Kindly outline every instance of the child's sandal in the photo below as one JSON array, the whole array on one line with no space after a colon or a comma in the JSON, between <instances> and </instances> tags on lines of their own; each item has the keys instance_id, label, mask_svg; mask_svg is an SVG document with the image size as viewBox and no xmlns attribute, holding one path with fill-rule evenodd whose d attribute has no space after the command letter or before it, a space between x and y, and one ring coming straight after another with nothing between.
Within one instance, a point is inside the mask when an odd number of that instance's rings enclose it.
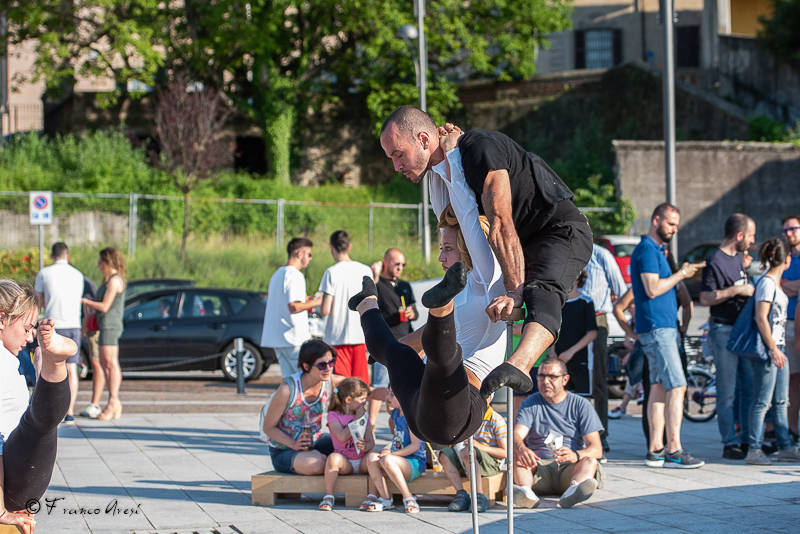
<instances>
[{"instance_id":1,"label":"child's sandal","mask_svg":"<svg viewBox=\"0 0 800 534\"><path fill-rule=\"evenodd\" d=\"M320 503L318 509L324 511L331 511L333 507L336 498L332 495L328 494L323 497Z\"/></svg>"},{"instance_id":2,"label":"child's sandal","mask_svg":"<svg viewBox=\"0 0 800 534\"><path fill-rule=\"evenodd\" d=\"M359 510L364 511L374 511L370 509L371 505L378 501L379 497L373 494L368 494L365 500L360 504Z\"/></svg>"},{"instance_id":3,"label":"child's sandal","mask_svg":"<svg viewBox=\"0 0 800 534\"><path fill-rule=\"evenodd\" d=\"M414 496L409 496L411 497L403 498L403 502L406 513L410 514L414 514L419 512L420 510L419 506Z\"/></svg>"}]
</instances>

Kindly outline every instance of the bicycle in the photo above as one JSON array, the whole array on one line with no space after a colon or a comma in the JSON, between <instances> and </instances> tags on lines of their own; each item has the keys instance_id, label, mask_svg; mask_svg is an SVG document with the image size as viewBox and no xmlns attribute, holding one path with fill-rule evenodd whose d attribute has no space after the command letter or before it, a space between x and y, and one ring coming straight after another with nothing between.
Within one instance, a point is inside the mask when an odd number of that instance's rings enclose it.
<instances>
[{"instance_id":1,"label":"bicycle","mask_svg":"<svg viewBox=\"0 0 800 534\"><path fill-rule=\"evenodd\" d=\"M698 338L691 340L687 339L685 346L687 354L687 367L686 371L687 387L684 403L684 417L688 420L694 422L708 422L716 416L716 382L714 365L707 337L708 331L708 322L702 328L702 335L697 343Z\"/></svg>"}]
</instances>

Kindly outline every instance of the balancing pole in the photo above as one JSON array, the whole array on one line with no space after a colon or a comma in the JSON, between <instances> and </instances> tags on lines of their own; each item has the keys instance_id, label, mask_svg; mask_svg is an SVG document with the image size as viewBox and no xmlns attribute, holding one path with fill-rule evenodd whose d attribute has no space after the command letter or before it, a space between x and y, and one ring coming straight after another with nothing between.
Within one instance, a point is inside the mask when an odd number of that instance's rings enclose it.
<instances>
[{"instance_id":1,"label":"balancing pole","mask_svg":"<svg viewBox=\"0 0 800 534\"><path fill-rule=\"evenodd\" d=\"M510 387L506 387L507 403L507 451L506 468L507 482L506 493L507 515L507 534L513 534L514 530L513 501L513 484L514 462L513 434L514 414L514 392ZM524 319L524 311L520 308L514 308L511 315L506 321L507 331L506 361L510 358L513 353L513 329L514 321Z\"/></svg>"},{"instance_id":2,"label":"balancing pole","mask_svg":"<svg viewBox=\"0 0 800 534\"><path fill-rule=\"evenodd\" d=\"M473 438L471 435L468 441L468 451L469 455L468 470L468 476L470 484L471 504L472 526L473 534L479 534L477 502L478 491L477 491L476 468L476 458Z\"/></svg>"}]
</instances>

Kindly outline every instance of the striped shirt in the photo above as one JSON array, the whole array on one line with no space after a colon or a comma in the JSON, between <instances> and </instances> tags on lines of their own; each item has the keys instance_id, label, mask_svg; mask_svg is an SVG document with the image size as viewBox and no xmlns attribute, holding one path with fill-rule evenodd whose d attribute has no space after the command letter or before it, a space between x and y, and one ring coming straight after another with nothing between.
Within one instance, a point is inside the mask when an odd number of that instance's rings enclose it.
<instances>
[{"instance_id":1,"label":"striped shirt","mask_svg":"<svg viewBox=\"0 0 800 534\"><path fill-rule=\"evenodd\" d=\"M612 292L619 298L628 290L618 265L612 253L607 249L594 243L591 257L586 267L586 271L588 275L585 285L581 288L580 293L593 301L596 313L610 313L613 308L611 297Z\"/></svg>"},{"instance_id":2,"label":"striped shirt","mask_svg":"<svg viewBox=\"0 0 800 534\"><path fill-rule=\"evenodd\" d=\"M506 439L507 432L507 428L505 420L502 416L489 407L486 412L482 423L478 430L474 435L474 439L481 443L491 447L499 447L502 441Z\"/></svg>"}]
</instances>

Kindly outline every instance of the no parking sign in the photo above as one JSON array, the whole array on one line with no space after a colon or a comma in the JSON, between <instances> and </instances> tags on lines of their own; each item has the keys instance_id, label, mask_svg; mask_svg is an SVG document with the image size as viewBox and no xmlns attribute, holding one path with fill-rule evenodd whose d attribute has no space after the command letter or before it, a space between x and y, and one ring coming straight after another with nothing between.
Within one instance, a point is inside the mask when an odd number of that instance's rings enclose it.
<instances>
[{"instance_id":1,"label":"no parking sign","mask_svg":"<svg viewBox=\"0 0 800 534\"><path fill-rule=\"evenodd\" d=\"M30 225L47 225L52 224L52 191L31 191L29 194Z\"/></svg>"}]
</instances>

